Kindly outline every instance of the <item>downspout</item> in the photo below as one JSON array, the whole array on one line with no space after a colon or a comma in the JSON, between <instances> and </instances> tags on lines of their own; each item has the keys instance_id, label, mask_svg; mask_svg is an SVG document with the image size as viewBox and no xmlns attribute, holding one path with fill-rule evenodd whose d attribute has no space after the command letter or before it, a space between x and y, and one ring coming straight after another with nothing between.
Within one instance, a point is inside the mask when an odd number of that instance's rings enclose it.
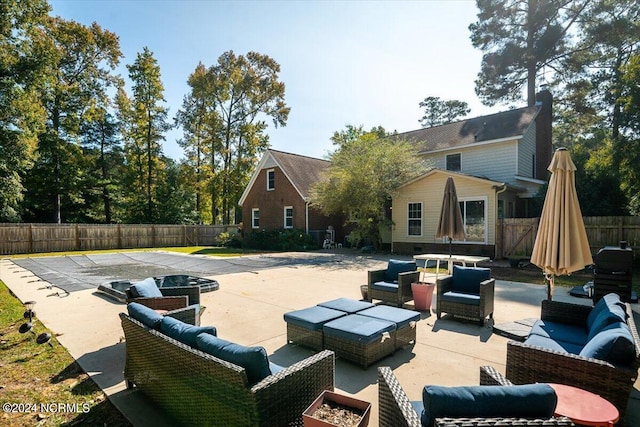
<instances>
[{"instance_id":1,"label":"downspout","mask_svg":"<svg viewBox=\"0 0 640 427\"><path fill-rule=\"evenodd\" d=\"M309 234L309 201L305 202L305 230L306 234Z\"/></svg>"},{"instance_id":2,"label":"downspout","mask_svg":"<svg viewBox=\"0 0 640 427\"><path fill-rule=\"evenodd\" d=\"M495 223L497 227L498 220L499 206L498 199L498 195L506 191L507 187L506 183L501 183L500 185L492 186L495 191ZM494 260L497 259L497 250L498 246L495 244L494 256ZM504 237L501 232L501 245L502 249L504 245Z\"/></svg>"}]
</instances>

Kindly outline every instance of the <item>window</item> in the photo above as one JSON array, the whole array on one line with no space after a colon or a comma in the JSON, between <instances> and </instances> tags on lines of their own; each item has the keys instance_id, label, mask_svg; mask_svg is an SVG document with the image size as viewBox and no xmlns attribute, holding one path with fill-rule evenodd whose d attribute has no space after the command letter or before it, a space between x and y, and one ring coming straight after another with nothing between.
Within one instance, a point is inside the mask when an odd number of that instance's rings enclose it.
<instances>
[{"instance_id":1,"label":"window","mask_svg":"<svg viewBox=\"0 0 640 427\"><path fill-rule=\"evenodd\" d=\"M408 203L408 236L422 236L422 205L421 201L416 203Z\"/></svg>"},{"instance_id":2,"label":"window","mask_svg":"<svg viewBox=\"0 0 640 427\"><path fill-rule=\"evenodd\" d=\"M288 206L284 208L284 228L293 228L293 208L294 207Z\"/></svg>"},{"instance_id":3,"label":"window","mask_svg":"<svg viewBox=\"0 0 640 427\"><path fill-rule=\"evenodd\" d=\"M486 198L482 198L478 199L467 199L459 201L465 229L465 242L486 243L486 236L487 232L486 225Z\"/></svg>"},{"instance_id":4,"label":"window","mask_svg":"<svg viewBox=\"0 0 640 427\"><path fill-rule=\"evenodd\" d=\"M252 211L252 228L255 229L259 228L260 224L260 210L257 208L253 208Z\"/></svg>"},{"instance_id":5,"label":"window","mask_svg":"<svg viewBox=\"0 0 640 427\"><path fill-rule=\"evenodd\" d=\"M267 173L267 190L270 191L275 189L275 172L272 168L271 170L267 170L266 175Z\"/></svg>"},{"instance_id":6,"label":"window","mask_svg":"<svg viewBox=\"0 0 640 427\"><path fill-rule=\"evenodd\" d=\"M446 156L446 170L453 171L461 171L461 156L460 152L455 154L451 154Z\"/></svg>"}]
</instances>

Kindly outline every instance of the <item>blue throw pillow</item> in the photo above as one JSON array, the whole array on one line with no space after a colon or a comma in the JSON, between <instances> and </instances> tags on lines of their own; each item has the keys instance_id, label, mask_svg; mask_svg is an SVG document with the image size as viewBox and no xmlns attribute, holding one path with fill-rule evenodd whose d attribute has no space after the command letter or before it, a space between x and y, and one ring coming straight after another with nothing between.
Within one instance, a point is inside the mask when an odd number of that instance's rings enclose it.
<instances>
[{"instance_id":1,"label":"blue throw pillow","mask_svg":"<svg viewBox=\"0 0 640 427\"><path fill-rule=\"evenodd\" d=\"M387 269L385 275L385 281L393 283L398 281L398 274L406 272L417 271L417 266L415 261L406 261L400 260L390 259L388 263Z\"/></svg>"},{"instance_id":2,"label":"blue throw pillow","mask_svg":"<svg viewBox=\"0 0 640 427\"><path fill-rule=\"evenodd\" d=\"M130 291L134 298L143 297L147 298L156 297L161 297L163 296L156 283L153 278L147 278L142 281L131 284Z\"/></svg>"},{"instance_id":3,"label":"blue throw pillow","mask_svg":"<svg viewBox=\"0 0 640 427\"><path fill-rule=\"evenodd\" d=\"M590 312L587 318L587 329L591 329L594 322L600 313L606 310L610 307L621 304L621 301L619 295L615 293L609 293L601 298L595 305Z\"/></svg>"},{"instance_id":4,"label":"blue throw pillow","mask_svg":"<svg viewBox=\"0 0 640 427\"><path fill-rule=\"evenodd\" d=\"M266 351L263 347L258 346L254 347L248 347L237 344L206 334L199 334L196 340L198 349L211 355L244 368L246 372L249 383L254 384L271 375L270 366Z\"/></svg>"},{"instance_id":5,"label":"blue throw pillow","mask_svg":"<svg viewBox=\"0 0 640 427\"><path fill-rule=\"evenodd\" d=\"M185 323L177 319L170 317L164 317L160 323L160 332L188 346L196 348L196 337L203 333L209 334L213 336L217 334L216 328L212 326L196 326Z\"/></svg>"},{"instance_id":6,"label":"blue throw pillow","mask_svg":"<svg viewBox=\"0 0 640 427\"><path fill-rule=\"evenodd\" d=\"M129 316L145 325L146 326L153 329L158 329L163 318L163 316L154 310L150 308L138 303L132 302L127 305L127 309Z\"/></svg>"},{"instance_id":7,"label":"blue throw pillow","mask_svg":"<svg viewBox=\"0 0 640 427\"><path fill-rule=\"evenodd\" d=\"M423 399L424 409L422 413L422 426L432 426L435 419L443 417L482 417L549 418L553 416L557 401L557 397L554 390L547 384L538 383L533 384L510 386L473 386L461 387L425 386L423 390Z\"/></svg>"},{"instance_id":8,"label":"blue throw pillow","mask_svg":"<svg viewBox=\"0 0 640 427\"><path fill-rule=\"evenodd\" d=\"M601 332L604 328L611 324L621 322L626 322L626 312L620 305L610 305L605 309L600 311L597 317L593 321L589 330L587 340L591 340L596 335Z\"/></svg>"},{"instance_id":9,"label":"blue throw pillow","mask_svg":"<svg viewBox=\"0 0 640 427\"><path fill-rule=\"evenodd\" d=\"M463 267L455 265L453 267L453 279L451 289L456 292L472 294L479 294L480 287L480 283L489 279L491 274L489 268Z\"/></svg>"},{"instance_id":10,"label":"blue throw pillow","mask_svg":"<svg viewBox=\"0 0 640 427\"><path fill-rule=\"evenodd\" d=\"M614 364L630 365L636 356L634 340L626 323L620 322L608 325L585 344L579 355L582 356L602 360Z\"/></svg>"}]
</instances>

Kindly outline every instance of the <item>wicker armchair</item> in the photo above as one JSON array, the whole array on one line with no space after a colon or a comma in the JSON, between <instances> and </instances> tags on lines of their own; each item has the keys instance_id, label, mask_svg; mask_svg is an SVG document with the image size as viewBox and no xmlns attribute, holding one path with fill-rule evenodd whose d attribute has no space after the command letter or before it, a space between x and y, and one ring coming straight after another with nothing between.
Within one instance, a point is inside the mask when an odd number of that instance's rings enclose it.
<instances>
[{"instance_id":1,"label":"wicker armchair","mask_svg":"<svg viewBox=\"0 0 640 427\"><path fill-rule=\"evenodd\" d=\"M414 409L406 394L400 385L392 370L388 367L378 367L379 406L379 427L422 427L420 416ZM547 419L493 418L437 418L433 427L479 426L574 426L572 421L564 417ZM512 384L494 369L488 366L482 366L480 370L480 385L499 385L508 386Z\"/></svg>"},{"instance_id":2,"label":"wicker armchair","mask_svg":"<svg viewBox=\"0 0 640 427\"><path fill-rule=\"evenodd\" d=\"M333 352L327 350L317 353L265 378L256 384L249 384L245 369L178 342L155 330L149 328L122 312L120 318L126 341L126 354L124 376L128 388L140 390L170 417L171 425L208 426L279 426L302 425L302 413L324 390L333 390L335 381L335 357Z\"/></svg>"},{"instance_id":3,"label":"wicker armchair","mask_svg":"<svg viewBox=\"0 0 640 427\"><path fill-rule=\"evenodd\" d=\"M468 267L454 266L453 275L441 277L436 280L437 288L437 302L436 308L437 318L440 319L443 311L454 316L475 320L482 326L486 317L493 318L494 306L495 279L491 278L474 284L476 290L472 292L468 291L469 287L463 286L463 290L457 289L457 279L461 276L460 272L464 272L464 276L473 276L475 271L479 273L484 272L489 269L484 269ZM472 300L466 301L464 294L473 294L479 296L479 300Z\"/></svg>"},{"instance_id":4,"label":"wicker armchair","mask_svg":"<svg viewBox=\"0 0 640 427\"><path fill-rule=\"evenodd\" d=\"M181 286L179 287L164 287L159 289L164 297L133 297L129 289L125 290L127 300L127 304L131 302L137 302L155 310L161 310L166 311L165 315L168 315L184 322L196 325L200 325L200 317L205 308L200 306L200 286Z\"/></svg>"},{"instance_id":5,"label":"wicker armchair","mask_svg":"<svg viewBox=\"0 0 640 427\"><path fill-rule=\"evenodd\" d=\"M640 368L640 343L630 304L624 303L628 317L627 323L635 344L635 358L631 366L616 365L600 360L567 353L562 353L544 348L513 341L507 342L506 377L514 383L519 384L535 382L548 382L565 384L581 388L602 396L616 406L620 413L620 419L624 419L628 401ZM541 319L544 320L580 326L585 324L592 307L555 301L543 300L541 306Z\"/></svg>"},{"instance_id":6,"label":"wicker armchair","mask_svg":"<svg viewBox=\"0 0 640 427\"><path fill-rule=\"evenodd\" d=\"M397 275L393 274L395 283L391 283L388 274L389 268L393 268L392 264L394 261L390 259L388 268L386 269L368 271L368 278L367 299L370 301L375 299L402 307L405 302L413 300L413 296L410 283L419 281L419 273L414 261L412 264L412 271L407 271L399 272ZM410 262L405 265L410 265Z\"/></svg>"}]
</instances>

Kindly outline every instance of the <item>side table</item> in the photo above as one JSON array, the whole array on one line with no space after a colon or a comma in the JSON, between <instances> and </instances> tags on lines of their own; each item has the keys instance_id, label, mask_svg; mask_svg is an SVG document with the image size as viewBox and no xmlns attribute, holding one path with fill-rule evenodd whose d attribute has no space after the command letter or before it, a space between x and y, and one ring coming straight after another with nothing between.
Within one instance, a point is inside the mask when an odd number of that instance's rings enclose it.
<instances>
[{"instance_id":1,"label":"side table","mask_svg":"<svg viewBox=\"0 0 640 427\"><path fill-rule=\"evenodd\" d=\"M558 400L555 412L555 416L565 416L570 418L575 424L594 427L613 427L619 418L619 412L613 404L600 396L585 390L575 387L561 384L549 383L556 393Z\"/></svg>"}]
</instances>

